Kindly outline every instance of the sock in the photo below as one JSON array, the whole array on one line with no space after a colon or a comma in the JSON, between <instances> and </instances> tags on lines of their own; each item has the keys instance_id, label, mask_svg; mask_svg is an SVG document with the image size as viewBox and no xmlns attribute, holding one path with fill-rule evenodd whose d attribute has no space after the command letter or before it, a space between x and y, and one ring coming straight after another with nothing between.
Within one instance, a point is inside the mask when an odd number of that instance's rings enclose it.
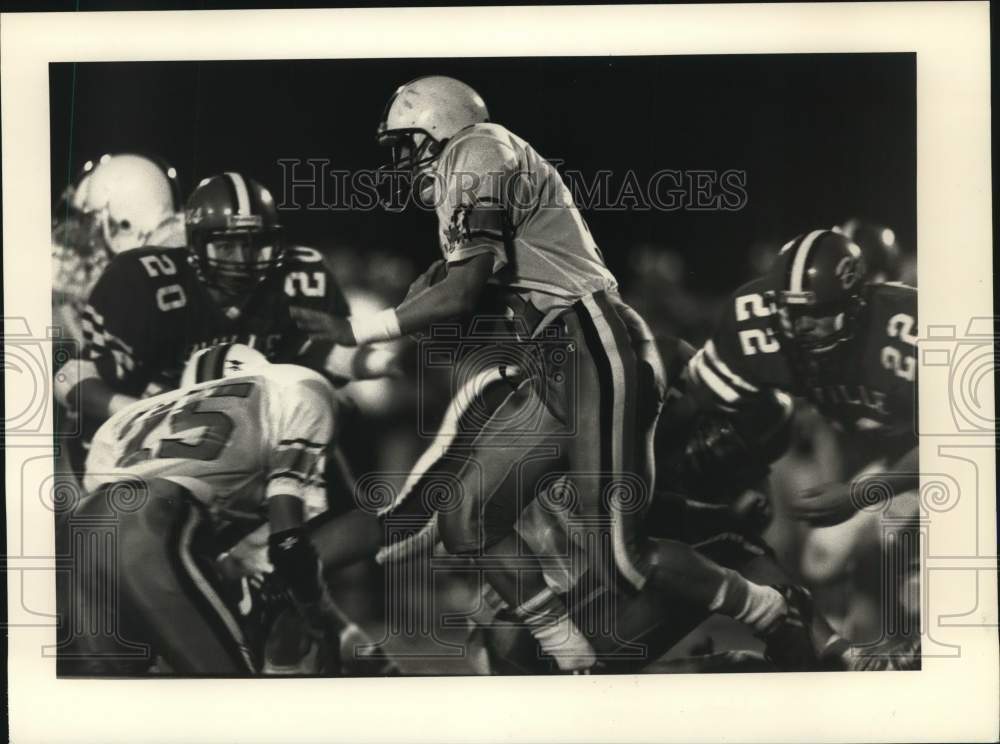
<instances>
[{"instance_id":1,"label":"sock","mask_svg":"<svg viewBox=\"0 0 1000 744\"><path fill-rule=\"evenodd\" d=\"M787 615L787 606L781 594L775 588L754 584L731 569L725 569L725 577L709 606L709 610L729 616L746 624L758 635L766 635Z\"/></svg>"},{"instance_id":2,"label":"sock","mask_svg":"<svg viewBox=\"0 0 1000 744\"><path fill-rule=\"evenodd\" d=\"M589 669L596 663L596 653L588 640L570 618L563 602L548 589L525 602L515 610L517 616L527 625L544 652L551 656L562 671L580 671Z\"/></svg>"}]
</instances>

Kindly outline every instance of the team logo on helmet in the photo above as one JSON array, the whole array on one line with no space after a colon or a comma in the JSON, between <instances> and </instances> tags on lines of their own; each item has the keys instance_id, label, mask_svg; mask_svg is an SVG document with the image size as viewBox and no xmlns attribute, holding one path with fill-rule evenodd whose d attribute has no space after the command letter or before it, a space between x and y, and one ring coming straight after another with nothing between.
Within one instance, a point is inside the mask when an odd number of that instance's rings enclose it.
<instances>
[{"instance_id":1,"label":"team logo on helmet","mask_svg":"<svg viewBox=\"0 0 1000 744\"><path fill-rule=\"evenodd\" d=\"M857 283L863 271L860 258L853 256L844 256L838 263L835 269L835 274L839 279L844 290L850 289Z\"/></svg>"}]
</instances>

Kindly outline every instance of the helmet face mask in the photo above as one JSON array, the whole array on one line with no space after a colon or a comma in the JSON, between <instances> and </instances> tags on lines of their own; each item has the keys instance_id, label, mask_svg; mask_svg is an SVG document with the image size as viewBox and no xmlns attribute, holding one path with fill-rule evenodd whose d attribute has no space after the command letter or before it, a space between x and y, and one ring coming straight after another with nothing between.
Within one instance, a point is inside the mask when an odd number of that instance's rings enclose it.
<instances>
[{"instance_id":1,"label":"helmet face mask","mask_svg":"<svg viewBox=\"0 0 1000 744\"><path fill-rule=\"evenodd\" d=\"M782 333L799 349L807 353L820 354L830 352L853 337L853 329L848 321L848 312L839 307L797 306L779 302L778 315L781 325Z\"/></svg>"},{"instance_id":2,"label":"helmet face mask","mask_svg":"<svg viewBox=\"0 0 1000 744\"><path fill-rule=\"evenodd\" d=\"M209 234L199 250L206 281L228 295L237 296L251 291L268 276L271 271L280 265L282 254L280 230L266 232L222 232Z\"/></svg>"},{"instance_id":3,"label":"helmet face mask","mask_svg":"<svg viewBox=\"0 0 1000 744\"><path fill-rule=\"evenodd\" d=\"M428 169L436 160L442 149L442 145L424 130L415 128L384 131L380 128L377 141L380 146L391 148L391 165L395 171L409 173L414 177L420 173Z\"/></svg>"}]
</instances>

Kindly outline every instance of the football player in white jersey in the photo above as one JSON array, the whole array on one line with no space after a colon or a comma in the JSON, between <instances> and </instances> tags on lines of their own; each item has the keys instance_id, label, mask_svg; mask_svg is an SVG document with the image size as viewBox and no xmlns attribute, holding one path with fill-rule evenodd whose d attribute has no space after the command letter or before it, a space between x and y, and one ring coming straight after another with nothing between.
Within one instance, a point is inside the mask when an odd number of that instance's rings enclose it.
<instances>
[{"instance_id":1,"label":"football player in white jersey","mask_svg":"<svg viewBox=\"0 0 1000 744\"><path fill-rule=\"evenodd\" d=\"M496 369L520 368L521 374L509 376L509 393L467 442L453 441L449 451L467 463L458 470L460 503L437 513L439 533L449 553L471 555L496 591L565 672L587 671L596 663L593 649L570 619L562 600L547 586L539 562L514 527L523 509L543 487L563 477L579 513L595 519L596 544L611 543L608 554L588 556L602 573L635 589L671 575L650 549L638 525L649 505L653 481L652 438L664 393L662 365L646 323L619 298L618 287L558 171L521 138L490 120L484 101L468 85L450 78L432 75L401 86L390 100L378 130L379 143L392 148L395 168L411 175L413 194L436 210L446 273L434 284L424 278L398 307L365 317L335 318L306 310L294 312L302 325L318 337L349 345L396 338L472 315L504 318L506 350L510 356L495 361ZM787 611L783 597L773 590L749 597L755 614L776 623Z\"/></svg>"},{"instance_id":2,"label":"football player in white jersey","mask_svg":"<svg viewBox=\"0 0 1000 744\"><path fill-rule=\"evenodd\" d=\"M296 365L270 365L262 354L246 346L231 343L197 352L185 369L181 388L134 403L108 420L95 436L86 467L87 498L80 513L95 515L111 512L118 520L118 580L131 635L140 634L175 673L250 674L259 671L262 663L248 644L233 604L224 598L218 575L218 559L243 536L267 525L266 556L258 556L255 563L273 566L315 637L334 642L343 625L322 580L317 555L303 525L325 508L324 457L336 433L337 405L331 384L320 374ZM133 491L135 508L113 510L115 492Z\"/></svg>"}]
</instances>

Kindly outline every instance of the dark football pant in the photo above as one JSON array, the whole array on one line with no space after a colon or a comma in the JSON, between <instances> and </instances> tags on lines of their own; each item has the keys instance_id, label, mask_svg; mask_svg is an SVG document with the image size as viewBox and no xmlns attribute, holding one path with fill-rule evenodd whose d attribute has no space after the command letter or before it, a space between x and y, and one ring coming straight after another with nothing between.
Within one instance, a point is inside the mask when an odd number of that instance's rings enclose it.
<instances>
[{"instance_id":1,"label":"dark football pant","mask_svg":"<svg viewBox=\"0 0 1000 744\"><path fill-rule=\"evenodd\" d=\"M121 627L126 628L130 638L139 638L151 646L154 654L164 659L171 671L181 674L248 675L256 669L238 620L211 565L216 552L212 548L213 538L205 507L180 486L164 480L150 480L128 509L113 507L115 485L104 486L81 504L80 513L114 518L116 525L115 561L100 560L92 568L104 574L108 586L117 585L120 599ZM78 598L85 614L106 611L103 607L86 606L105 601L106 596L85 592Z\"/></svg>"},{"instance_id":2,"label":"dark football pant","mask_svg":"<svg viewBox=\"0 0 1000 744\"><path fill-rule=\"evenodd\" d=\"M649 505L653 477L652 438L663 395L662 366L647 326L614 294L602 292L586 297L564 311L532 338L536 363L523 371L524 378L484 423L469 447L453 446L448 455L463 458L457 474L461 498L438 513L439 534L448 552L484 558L492 548L512 536L517 518L532 500L562 480L562 494L554 499L569 512L589 518L595 545L611 534L611 556L596 558L609 564L600 568L623 576L633 587L642 588L648 568L639 540L641 516ZM514 607L523 597L503 596ZM508 594L494 581L502 596Z\"/></svg>"}]
</instances>

